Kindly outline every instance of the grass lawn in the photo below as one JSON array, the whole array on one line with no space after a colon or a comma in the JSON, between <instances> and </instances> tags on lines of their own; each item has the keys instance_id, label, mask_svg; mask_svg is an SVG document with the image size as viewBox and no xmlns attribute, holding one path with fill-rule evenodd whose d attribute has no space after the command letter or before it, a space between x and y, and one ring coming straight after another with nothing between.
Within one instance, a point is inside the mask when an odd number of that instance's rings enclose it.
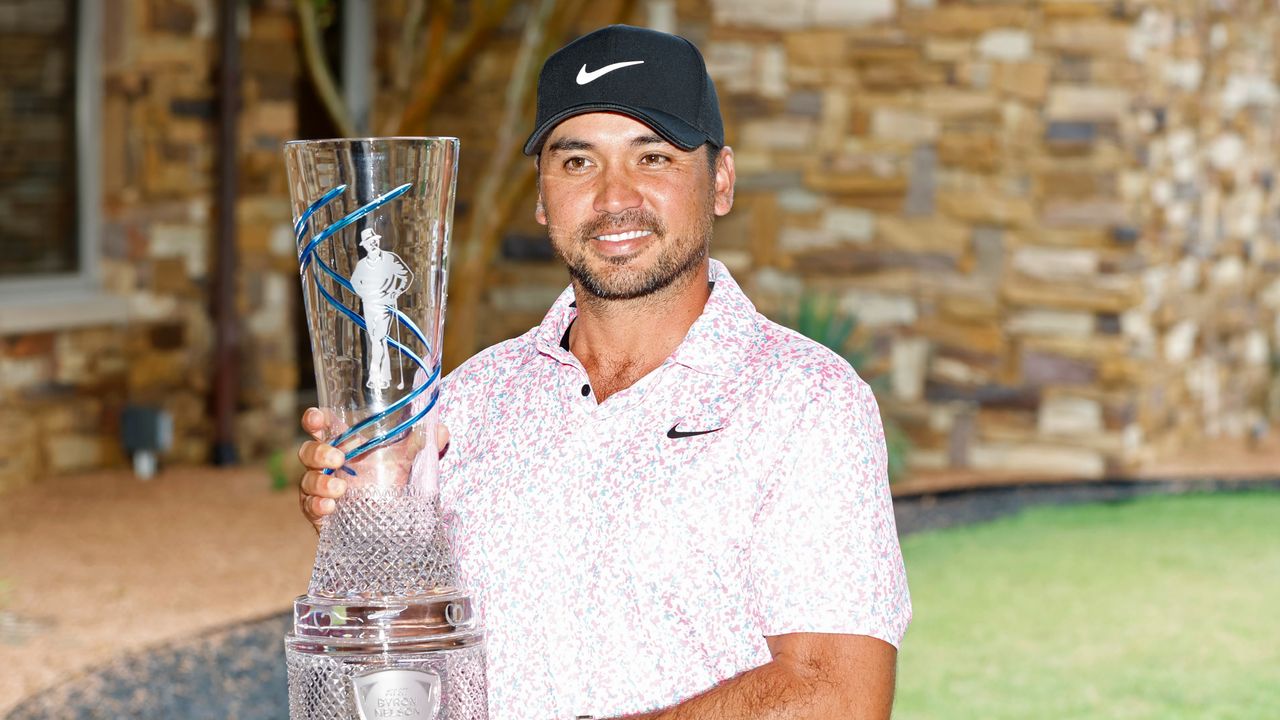
<instances>
[{"instance_id":1,"label":"grass lawn","mask_svg":"<svg viewBox=\"0 0 1280 720\"><path fill-rule=\"evenodd\" d=\"M1125 718L1261 720L1280 717L1280 493L1255 493L1150 497L1124 503L1035 509L992 523L908 536L903 543L915 614L900 654L895 719L996 719Z\"/></svg>"}]
</instances>

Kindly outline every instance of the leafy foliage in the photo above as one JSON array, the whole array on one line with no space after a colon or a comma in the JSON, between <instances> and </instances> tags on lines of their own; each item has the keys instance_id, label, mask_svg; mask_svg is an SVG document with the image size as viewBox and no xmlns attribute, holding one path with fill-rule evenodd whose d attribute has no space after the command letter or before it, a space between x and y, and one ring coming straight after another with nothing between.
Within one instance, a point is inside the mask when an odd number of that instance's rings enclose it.
<instances>
[{"instance_id":1,"label":"leafy foliage","mask_svg":"<svg viewBox=\"0 0 1280 720\"><path fill-rule=\"evenodd\" d=\"M835 296L807 292L800 295L794 310L780 313L778 321L832 350L846 360L871 387L878 397L887 392L886 377L872 374L870 370L871 348L866 342L854 342L858 321L857 315L840 310ZM904 477L911 443L899 424L882 414L888 460L888 474L891 482Z\"/></svg>"},{"instance_id":2,"label":"leafy foliage","mask_svg":"<svg viewBox=\"0 0 1280 720\"><path fill-rule=\"evenodd\" d=\"M280 450L276 450L269 457L267 463L268 473L271 479L271 489L274 491L283 491L289 488L291 484L285 466L284 457L284 452Z\"/></svg>"}]
</instances>

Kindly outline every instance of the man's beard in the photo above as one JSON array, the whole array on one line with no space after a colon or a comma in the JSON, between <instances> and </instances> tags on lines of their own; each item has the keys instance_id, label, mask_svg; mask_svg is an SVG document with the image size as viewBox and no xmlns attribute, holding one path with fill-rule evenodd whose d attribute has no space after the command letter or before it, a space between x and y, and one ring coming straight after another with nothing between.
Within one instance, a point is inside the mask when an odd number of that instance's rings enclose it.
<instances>
[{"instance_id":1,"label":"man's beard","mask_svg":"<svg viewBox=\"0 0 1280 720\"><path fill-rule=\"evenodd\" d=\"M708 254L713 224L709 216L701 220L695 230L698 237L695 243L680 242L659 256L653 266L642 272L620 272L604 276L597 274L589 267L587 250L594 237L624 228L645 228L653 234L653 241L660 244L666 238L667 228L660 218L644 210L628 210L618 215L604 216L583 223L572 233L568 250L579 250L569 255L553 242L555 252L565 264L571 277L591 296L604 300L629 300L651 295L668 287L698 267ZM604 262L621 267L633 261L632 257L607 257Z\"/></svg>"}]
</instances>

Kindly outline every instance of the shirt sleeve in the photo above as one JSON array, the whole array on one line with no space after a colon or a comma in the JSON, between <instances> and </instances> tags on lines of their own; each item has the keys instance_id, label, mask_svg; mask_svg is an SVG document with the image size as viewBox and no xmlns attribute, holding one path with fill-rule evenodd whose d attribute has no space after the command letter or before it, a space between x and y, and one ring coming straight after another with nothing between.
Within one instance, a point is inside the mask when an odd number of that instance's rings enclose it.
<instances>
[{"instance_id":1,"label":"shirt sleeve","mask_svg":"<svg viewBox=\"0 0 1280 720\"><path fill-rule=\"evenodd\" d=\"M878 406L870 389L848 366L809 373L817 378L788 384L795 396L784 400L780 412L794 406L796 421L780 440L779 460L764 481L749 549L753 610L765 637L801 631L870 635L898 647L910 620L912 611L887 478L887 454Z\"/></svg>"}]
</instances>

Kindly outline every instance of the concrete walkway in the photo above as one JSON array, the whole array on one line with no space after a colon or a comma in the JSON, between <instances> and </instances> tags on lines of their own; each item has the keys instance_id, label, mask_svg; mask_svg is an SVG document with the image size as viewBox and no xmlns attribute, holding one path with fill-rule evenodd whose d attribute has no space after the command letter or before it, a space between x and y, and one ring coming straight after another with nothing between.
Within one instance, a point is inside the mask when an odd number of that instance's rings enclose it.
<instances>
[{"instance_id":1,"label":"concrete walkway","mask_svg":"<svg viewBox=\"0 0 1280 720\"><path fill-rule=\"evenodd\" d=\"M272 492L266 472L255 467L226 471L201 468L171 469L144 483L123 471L51 479L0 496L0 668L0 718L25 696L65 680L122 653L283 611L307 587L316 535L300 516L294 491Z\"/></svg>"}]
</instances>

